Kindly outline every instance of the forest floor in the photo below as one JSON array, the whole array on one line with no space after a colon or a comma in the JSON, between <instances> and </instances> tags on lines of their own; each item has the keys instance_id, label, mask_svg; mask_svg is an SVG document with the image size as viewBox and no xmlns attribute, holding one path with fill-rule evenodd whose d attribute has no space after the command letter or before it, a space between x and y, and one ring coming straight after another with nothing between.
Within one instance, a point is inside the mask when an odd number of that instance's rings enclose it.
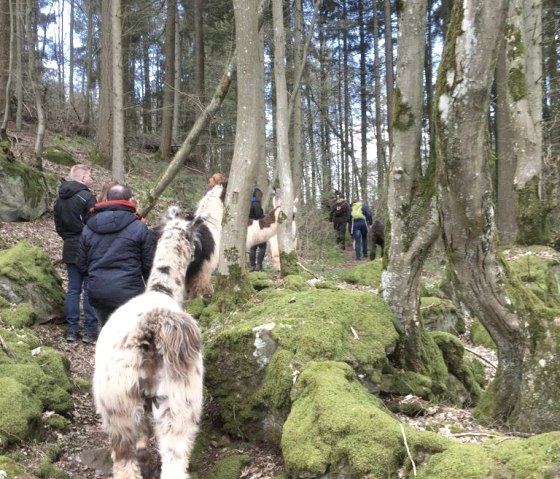
<instances>
[{"instance_id":1,"label":"forest floor","mask_svg":"<svg viewBox=\"0 0 560 479\"><path fill-rule=\"evenodd\" d=\"M101 431L99 419L95 413L91 391L75 388L73 395L75 409L69 418L70 424L68 430L49 438L42 444L32 443L24 445L20 450L31 466L37 463L52 442L56 442L62 450L56 467L68 474L71 479L84 479L110 476L109 444L106 435ZM477 424L469 409L461 409L442 404L427 404L423 415L413 418L402 415L399 419L418 429L433 431L462 442L479 443L491 437L507 437L507 433L497 429L485 428ZM9 246L22 239L45 250L53 261L61 277L66 285L66 269L61 259L62 242L55 232L52 213L47 213L33 222L0 223L0 235ZM39 326L34 329L44 344L53 347L62 352L69 358L72 376L91 380L94 367L94 346L81 343L67 343L64 338L65 325L61 323ZM280 452L265 446L255 446L248 452L252 462L243 469L241 478L258 479L271 479L282 472L283 466ZM469 345L467 336L461 338L469 349L484 362L489 378L493 377L497 363L496 355L493 351ZM204 453L207 464L211 465L213 457L217 457L227 438L219 437L217 441L211 441L211 450ZM110 173L104 169L91 164L98 194L102 183L110 179ZM68 169L45 161L44 167L63 177L67 177ZM349 245L345 251L346 259L342 267L349 268L358 264ZM22 138L16 150L16 155L32 145L32 139ZM73 151L74 156L81 162L89 164L82 151ZM419 398L407 397L404 401L418 401ZM360 287L345 285L353 290Z\"/></svg>"}]
</instances>

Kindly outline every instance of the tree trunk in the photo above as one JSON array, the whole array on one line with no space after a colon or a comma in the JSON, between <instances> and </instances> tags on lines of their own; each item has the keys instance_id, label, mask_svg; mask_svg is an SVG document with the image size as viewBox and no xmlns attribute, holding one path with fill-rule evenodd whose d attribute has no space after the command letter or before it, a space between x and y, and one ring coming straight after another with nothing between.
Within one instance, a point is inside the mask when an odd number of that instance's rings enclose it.
<instances>
[{"instance_id":1,"label":"tree trunk","mask_svg":"<svg viewBox=\"0 0 560 479\"><path fill-rule=\"evenodd\" d=\"M86 85L84 93L84 115L83 124L87 127L89 127L91 119L91 93L92 87L93 65L93 14L94 8L92 0L86 1L87 9L87 22L85 64Z\"/></svg>"},{"instance_id":2,"label":"tree trunk","mask_svg":"<svg viewBox=\"0 0 560 479\"><path fill-rule=\"evenodd\" d=\"M546 321L531 302L526 291L512 282L507 270L497 258L492 187L489 179L490 153L486 138L490 89L497 56L499 40L503 32L509 1L497 0L491 4L483 0L468 0L454 5L438 79L436 103L439 107L436 120L438 156L441 162L439 210L442 221L444 245L460 300L481 320L497 345L499 364L497 374L477 410L483 419L508 422L511 427L534 432L560 428L560 408L553 396L558 387L560 370L557 341L558 329L552 321Z\"/></svg>"},{"instance_id":3,"label":"tree trunk","mask_svg":"<svg viewBox=\"0 0 560 479\"><path fill-rule=\"evenodd\" d=\"M181 46L180 23L179 12L176 13L175 32L175 43L174 47L175 57L174 71L173 106L172 133L172 140L174 145L179 144L180 140L180 116L181 94Z\"/></svg>"},{"instance_id":4,"label":"tree trunk","mask_svg":"<svg viewBox=\"0 0 560 479\"><path fill-rule=\"evenodd\" d=\"M69 104L72 109L75 105L74 84L74 27L75 21L74 0L69 0L70 4L70 8L69 43L69 79L68 83L69 87Z\"/></svg>"},{"instance_id":5,"label":"tree trunk","mask_svg":"<svg viewBox=\"0 0 560 479\"><path fill-rule=\"evenodd\" d=\"M0 112L4 117L4 112L9 109L9 90L5 87L8 85L9 73L11 72L10 63L10 54L11 48L7 48L11 43L11 37L14 37L11 33L11 26L10 13L12 6L11 0L0 0L0 45L4 46L0 50Z\"/></svg>"},{"instance_id":6,"label":"tree trunk","mask_svg":"<svg viewBox=\"0 0 560 479\"><path fill-rule=\"evenodd\" d=\"M227 207L224 213L222 234L220 248L220 256L217 298L237 289L236 298L244 299L249 293L245 276L246 264L246 235L251 193L254 180L258 152L258 140L254 133L259 125L255 91L259 95L258 82L258 67L262 68L258 34L257 0L233 0L234 9L237 53L237 83L238 87L237 108L237 126L234 152L226 196ZM231 299L230 304L235 303L237 299Z\"/></svg>"},{"instance_id":7,"label":"tree trunk","mask_svg":"<svg viewBox=\"0 0 560 479\"><path fill-rule=\"evenodd\" d=\"M98 154L106 166L110 165L113 153L113 71L112 48L112 31L111 27L112 19L111 12L112 2L107 0L101 1L101 20L100 81L99 104L96 145Z\"/></svg>"},{"instance_id":8,"label":"tree trunk","mask_svg":"<svg viewBox=\"0 0 560 479\"><path fill-rule=\"evenodd\" d=\"M175 22L177 7L176 0L167 0L167 13L165 31L165 69L164 92L162 114L161 139L160 142L160 158L165 161L169 158L172 134L173 106L173 97L175 54Z\"/></svg>"},{"instance_id":9,"label":"tree trunk","mask_svg":"<svg viewBox=\"0 0 560 479\"><path fill-rule=\"evenodd\" d=\"M389 145L394 144L391 138L392 130L393 112L394 78L393 55L392 25L391 0L384 0L385 39L385 54L386 76L387 106L387 122L389 133Z\"/></svg>"},{"instance_id":10,"label":"tree trunk","mask_svg":"<svg viewBox=\"0 0 560 479\"><path fill-rule=\"evenodd\" d=\"M17 101L16 114L16 123L15 127L16 131L21 131L22 127L23 97L23 8L21 0L16 0L15 3L16 38L16 85L15 89Z\"/></svg>"},{"instance_id":11,"label":"tree trunk","mask_svg":"<svg viewBox=\"0 0 560 479\"><path fill-rule=\"evenodd\" d=\"M120 0L111 0L111 15L112 23L111 27L112 37L112 52L111 56L112 60L113 88L113 125L112 174L113 179L124 184L125 177L124 170L124 100L123 83L124 77L123 72L122 49L122 13Z\"/></svg>"},{"instance_id":12,"label":"tree trunk","mask_svg":"<svg viewBox=\"0 0 560 479\"><path fill-rule=\"evenodd\" d=\"M439 232L436 210L433 165L428 168L429 174L422 178L421 169L421 134L422 130L424 46L427 0L408 2L401 12L399 30L399 60L397 64L397 81L395 89L395 105L391 138L394 143L391 149L390 164L388 171L388 211L391 241L388 251L388 267L382 274L383 296L392 309L395 325L401 336L399 357L403 367L422 373L426 372L422 334L423 330L419 309L419 279L426 258Z\"/></svg>"},{"instance_id":13,"label":"tree trunk","mask_svg":"<svg viewBox=\"0 0 560 479\"><path fill-rule=\"evenodd\" d=\"M375 206L375 213L383 218L387 211L386 163L385 158L385 142L383 136L383 117L381 111L381 65L379 53L379 29L378 12L377 8L378 2L374 0L373 25L374 57L374 71L375 113L375 132L376 152L377 174L377 202Z\"/></svg>"},{"instance_id":14,"label":"tree trunk","mask_svg":"<svg viewBox=\"0 0 560 479\"><path fill-rule=\"evenodd\" d=\"M12 78L14 51L14 29L15 19L14 6L12 1L8 0L8 45L8 61L7 70L8 74L5 81L3 119L0 128L0 141L3 141L6 136L7 125L9 120L10 106L10 97ZM0 89L3 89L4 83L0 77ZM5 27L3 23L4 19L3 16L0 20L0 26ZM5 71L1 61L0 59L0 71ZM1 98L0 96L0 105L2 105Z\"/></svg>"},{"instance_id":15,"label":"tree trunk","mask_svg":"<svg viewBox=\"0 0 560 479\"><path fill-rule=\"evenodd\" d=\"M297 75L294 82L292 98L289 105L289 112L293 110L293 125L292 129L293 135L293 156L293 171L294 197L302 197L302 176L304 160L304 150L302 124L303 120L301 98L301 92ZM294 71L297 73L302 70L305 60L303 56L302 34L303 24L303 19L302 4L301 0L294 0Z\"/></svg>"},{"instance_id":16,"label":"tree trunk","mask_svg":"<svg viewBox=\"0 0 560 479\"><path fill-rule=\"evenodd\" d=\"M142 58L143 80L143 84L144 96L142 102L142 110L143 130L146 134L153 131L152 123L152 96L150 78L149 44L148 38L147 34L144 34L141 41L142 47Z\"/></svg>"},{"instance_id":17,"label":"tree trunk","mask_svg":"<svg viewBox=\"0 0 560 479\"><path fill-rule=\"evenodd\" d=\"M41 81L37 62L36 45L37 47L36 34L36 25L35 20L38 6L34 7L31 0L27 0L26 7L26 36L28 47L28 56L29 78L32 90L34 95L37 114L37 128L36 139L34 149L34 159L33 166L42 169L42 159L43 145L46 128L45 114L43 107L43 99Z\"/></svg>"},{"instance_id":18,"label":"tree trunk","mask_svg":"<svg viewBox=\"0 0 560 479\"><path fill-rule=\"evenodd\" d=\"M277 159L280 184L280 198L285 217L278 227L278 240L281 262L282 274L292 274L296 266L295 247L295 239L292 234L293 212L293 203L294 199L293 190L292 167L290 158L289 133L288 102L285 67L285 36L282 0L273 0L274 60L274 73L276 88L276 101L277 107L276 111L277 123Z\"/></svg>"}]
</instances>

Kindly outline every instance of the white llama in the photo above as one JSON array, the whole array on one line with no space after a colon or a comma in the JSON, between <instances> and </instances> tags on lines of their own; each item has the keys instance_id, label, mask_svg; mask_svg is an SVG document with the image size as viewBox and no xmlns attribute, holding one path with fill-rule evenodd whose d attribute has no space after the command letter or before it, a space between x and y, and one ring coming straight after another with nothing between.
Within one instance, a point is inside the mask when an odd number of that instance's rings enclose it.
<instances>
[{"instance_id":1,"label":"white llama","mask_svg":"<svg viewBox=\"0 0 560 479\"><path fill-rule=\"evenodd\" d=\"M247 249L255 245L268 241L273 265L276 271L280 271L281 268L280 261L277 232L279 216L282 211L279 197L274 191L272 199L274 208L270 211L262 218L258 220L250 219L247 232L247 238L246 245ZM297 236L297 228L295 220L295 215L297 211L296 207L298 200L296 197L293 208L294 218L292 222L292 234L295 242Z\"/></svg>"},{"instance_id":2,"label":"white llama","mask_svg":"<svg viewBox=\"0 0 560 479\"><path fill-rule=\"evenodd\" d=\"M96 409L101 416L103 428L110 436L113 462L113 479L142 479L139 457L145 457L149 439L150 425L146 413L151 408L154 431L162 464L161 479L187 479L190 453L198 430L202 407L203 370L201 334L195 320L181 308L185 292L185 273L193 255L194 245L204 221L199 218L192 222L174 218L166 224L158 244L146 292L132 299L115 311L101 331L96 348L93 387Z\"/></svg>"},{"instance_id":3,"label":"white llama","mask_svg":"<svg viewBox=\"0 0 560 479\"><path fill-rule=\"evenodd\" d=\"M197 205L195 216L206 215L206 221L199 227L199 240L195 244L195 250L193 254L193 259L187 270L186 293L188 299L200 296L207 295L212 293L211 274L218 267L220 239L222 230L222 220L224 208L225 192L226 184L222 185L217 185L207 192Z\"/></svg>"}]
</instances>

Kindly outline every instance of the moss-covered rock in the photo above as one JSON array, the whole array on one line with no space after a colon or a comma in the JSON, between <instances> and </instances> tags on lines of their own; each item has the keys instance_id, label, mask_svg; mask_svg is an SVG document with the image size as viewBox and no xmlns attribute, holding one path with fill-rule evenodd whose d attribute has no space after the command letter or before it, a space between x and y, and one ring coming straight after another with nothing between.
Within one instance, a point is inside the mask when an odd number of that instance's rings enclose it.
<instances>
[{"instance_id":1,"label":"moss-covered rock","mask_svg":"<svg viewBox=\"0 0 560 479\"><path fill-rule=\"evenodd\" d=\"M469 335L471 342L476 346L482 346L489 349L496 350L496 346L490 335L486 329L478 319L479 318L474 318L471 324Z\"/></svg>"},{"instance_id":2,"label":"moss-covered rock","mask_svg":"<svg viewBox=\"0 0 560 479\"><path fill-rule=\"evenodd\" d=\"M535 436L528 439L515 439L491 441L484 445L477 445L455 444L444 451L431 457L426 463L418 468L418 479L447 479L453 477L459 477L463 479L510 478L550 479L557 476L560 472L560 433L556 432Z\"/></svg>"},{"instance_id":3,"label":"moss-covered rock","mask_svg":"<svg viewBox=\"0 0 560 479\"><path fill-rule=\"evenodd\" d=\"M43 151L42 156L46 159L54 163L64 166L72 166L76 164L75 160L73 159L72 154L62 147L60 146L47 146Z\"/></svg>"},{"instance_id":4,"label":"moss-covered rock","mask_svg":"<svg viewBox=\"0 0 560 479\"><path fill-rule=\"evenodd\" d=\"M35 479L34 475L28 472L14 460L6 456L0 456L0 471L4 471L6 474L6 479L12 479L10 478L19 479Z\"/></svg>"},{"instance_id":5,"label":"moss-covered rock","mask_svg":"<svg viewBox=\"0 0 560 479\"><path fill-rule=\"evenodd\" d=\"M32 307L38 322L45 322L55 318L64 317L65 292L62 286L62 281L47 254L39 248L30 245L24 242L20 242L6 250L0 250L0 294L13 304L29 303Z\"/></svg>"},{"instance_id":6,"label":"moss-covered rock","mask_svg":"<svg viewBox=\"0 0 560 479\"><path fill-rule=\"evenodd\" d=\"M448 332L457 335L465 333L465 324L464 319L452 302L448 300L435 297L421 297L420 304L420 312L426 328L431 331L439 331Z\"/></svg>"},{"instance_id":7,"label":"moss-covered rock","mask_svg":"<svg viewBox=\"0 0 560 479\"><path fill-rule=\"evenodd\" d=\"M35 320L35 314L33 309L29 303L20 303L19 304L11 305L7 307L0 307L0 318L5 322L17 328L21 328L25 326L31 326Z\"/></svg>"},{"instance_id":8,"label":"moss-covered rock","mask_svg":"<svg viewBox=\"0 0 560 479\"><path fill-rule=\"evenodd\" d=\"M340 280L344 281L351 284L356 284L368 286L375 289L379 289L381 284L381 279L382 261L365 261L352 268L346 269L340 274Z\"/></svg>"},{"instance_id":9,"label":"moss-covered rock","mask_svg":"<svg viewBox=\"0 0 560 479\"><path fill-rule=\"evenodd\" d=\"M236 455L231 455L219 460L212 468L208 476L208 479L239 479L241 476L241 472L242 468L250 463L250 457L243 454L234 454Z\"/></svg>"},{"instance_id":10,"label":"moss-covered rock","mask_svg":"<svg viewBox=\"0 0 560 479\"><path fill-rule=\"evenodd\" d=\"M241 436L271 440L278 436L290 405L290 394L293 380L309 361L328 359L346 362L358 371L365 382L380 384L382 368L387 364L386 353L394 348L397 335L392 323L390 310L381 299L371 294L351 291L339 291L335 294L328 290L311 289L302 293L289 290L262 292L266 300L246 311L222 317L208 326L206 345L206 384L218 406L225 430Z\"/></svg>"},{"instance_id":11,"label":"moss-covered rock","mask_svg":"<svg viewBox=\"0 0 560 479\"><path fill-rule=\"evenodd\" d=\"M12 378L0 376L0 451L5 449L9 444L38 437L41 427L41 401L33 394L29 388Z\"/></svg>"},{"instance_id":12,"label":"moss-covered rock","mask_svg":"<svg viewBox=\"0 0 560 479\"><path fill-rule=\"evenodd\" d=\"M55 200L60 182L59 178L50 173L37 170L19 161L9 161L4 157L0 157L0 220L9 222L21 220L28 221L35 220L48 210Z\"/></svg>"},{"instance_id":13,"label":"moss-covered rock","mask_svg":"<svg viewBox=\"0 0 560 479\"><path fill-rule=\"evenodd\" d=\"M377 398L368 393L358 381L354 372L348 365L337 362L311 362L298 378L292 409L284 427L281 444L287 473L291 477L313 477L338 478L343 477L370 478L397 477L397 471L403 464L406 453L402 437L405 432L412 449L419 455L445 450L447 441L429 433L420 433L405 427L401 433L400 423L391 416Z\"/></svg>"}]
</instances>

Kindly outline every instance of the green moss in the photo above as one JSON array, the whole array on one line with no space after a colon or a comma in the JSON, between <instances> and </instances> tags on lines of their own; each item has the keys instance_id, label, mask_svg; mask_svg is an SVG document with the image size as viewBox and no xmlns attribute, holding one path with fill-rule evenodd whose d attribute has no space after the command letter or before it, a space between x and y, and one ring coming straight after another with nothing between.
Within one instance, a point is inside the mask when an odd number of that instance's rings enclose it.
<instances>
[{"instance_id":1,"label":"green moss","mask_svg":"<svg viewBox=\"0 0 560 479\"><path fill-rule=\"evenodd\" d=\"M286 289L294 291L302 291L309 290L310 286L301 276L297 275L289 275L284 277L284 285Z\"/></svg>"},{"instance_id":2,"label":"green moss","mask_svg":"<svg viewBox=\"0 0 560 479\"><path fill-rule=\"evenodd\" d=\"M11 325L17 328L20 328L26 326L31 326L35 320L35 314L31 306L27 303L21 303L9 308L0 308L0 316L2 320Z\"/></svg>"},{"instance_id":3,"label":"green moss","mask_svg":"<svg viewBox=\"0 0 560 479\"><path fill-rule=\"evenodd\" d=\"M297 275L300 271L298 264L298 260L296 252L286 253L282 251L280 252L281 272L282 276Z\"/></svg>"},{"instance_id":4,"label":"green moss","mask_svg":"<svg viewBox=\"0 0 560 479\"><path fill-rule=\"evenodd\" d=\"M402 459L406 455L399 423L385 409L380 401L359 384L353 371L348 365L337 362L311 362L298 378L292 409L284 427L282 439L282 450L288 475L295 477L318 477L328 471L334 477L343 477L341 471L335 467L344 468L344 477L396 477ZM411 447L416 451L441 450L445 443L430 434L416 432L404 426Z\"/></svg>"},{"instance_id":5,"label":"green moss","mask_svg":"<svg viewBox=\"0 0 560 479\"><path fill-rule=\"evenodd\" d=\"M62 431L63 431L68 427L69 423L67 419L57 414L54 414L50 416L45 420L46 425L55 430Z\"/></svg>"},{"instance_id":6,"label":"green moss","mask_svg":"<svg viewBox=\"0 0 560 479\"><path fill-rule=\"evenodd\" d=\"M489 349L496 350L496 346L490 335L486 329L478 319L479 318L474 318L471 325L470 334L470 339L472 343L476 346L481 346L485 347Z\"/></svg>"},{"instance_id":7,"label":"green moss","mask_svg":"<svg viewBox=\"0 0 560 479\"><path fill-rule=\"evenodd\" d=\"M404 102L402 95L398 86L394 91L394 117L392 127L400 130L405 131L412 127L414 123L414 115L411 108L409 104Z\"/></svg>"},{"instance_id":8,"label":"green moss","mask_svg":"<svg viewBox=\"0 0 560 479\"><path fill-rule=\"evenodd\" d=\"M41 401L31 393L30 389L12 378L0 377L0 452L9 444L31 439L38 436L40 431L41 417Z\"/></svg>"},{"instance_id":9,"label":"green moss","mask_svg":"<svg viewBox=\"0 0 560 479\"><path fill-rule=\"evenodd\" d=\"M65 149L59 146L49 146L43 150L43 157L48 160L57 164L64 166L72 166L76 164L76 163L71 154Z\"/></svg>"},{"instance_id":10,"label":"green moss","mask_svg":"<svg viewBox=\"0 0 560 479\"><path fill-rule=\"evenodd\" d=\"M195 318L199 318L201 315L203 310L206 306L204 298L201 297L192 299L186 302L184 309L192 316Z\"/></svg>"},{"instance_id":11,"label":"green moss","mask_svg":"<svg viewBox=\"0 0 560 479\"><path fill-rule=\"evenodd\" d=\"M526 97L528 92L527 83L525 73L523 69L519 67L515 67L510 69L508 73L508 88L511 95L514 101L519 101Z\"/></svg>"},{"instance_id":12,"label":"green moss","mask_svg":"<svg viewBox=\"0 0 560 479\"><path fill-rule=\"evenodd\" d=\"M9 457L0 455L0 470L5 471L6 475L6 479L32 479L35 477L33 475L25 471L25 469L15 461Z\"/></svg>"},{"instance_id":13,"label":"green moss","mask_svg":"<svg viewBox=\"0 0 560 479\"><path fill-rule=\"evenodd\" d=\"M390 394L395 394L401 396L405 396L410 394L427 399L433 398L432 389L433 384L431 379L427 376L410 371L395 370L394 374L383 374L380 386L381 393Z\"/></svg>"},{"instance_id":14,"label":"green moss","mask_svg":"<svg viewBox=\"0 0 560 479\"><path fill-rule=\"evenodd\" d=\"M426 327L431 330L445 331L457 335L465 333L465 324L463 316L459 313L454 305L450 300L433 297L420 297L420 313Z\"/></svg>"},{"instance_id":15,"label":"green moss","mask_svg":"<svg viewBox=\"0 0 560 479\"><path fill-rule=\"evenodd\" d=\"M449 448L440 454L434 455L423 465L418 468L417 479L447 479L451 478L472 479L481 479L489 477L498 478L504 476L495 476L491 474L495 465L487 450L479 446L463 445L458 445Z\"/></svg>"},{"instance_id":16,"label":"green moss","mask_svg":"<svg viewBox=\"0 0 560 479\"><path fill-rule=\"evenodd\" d=\"M215 289L213 297L213 303L218 306L219 310L223 312L245 304L251 296L253 292L251 285L246 275L237 264L229 265L229 275L218 274L216 277Z\"/></svg>"},{"instance_id":17,"label":"green moss","mask_svg":"<svg viewBox=\"0 0 560 479\"><path fill-rule=\"evenodd\" d=\"M62 286L62 281L48 255L41 249L30 245L24 242L20 242L8 250L0 250L0 276L5 276L21 287L22 291L28 289L30 284L36 284L41 293L41 298L48 298L49 302L58 307L58 309L63 310L65 299L65 292Z\"/></svg>"},{"instance_id":18,"label":"green moss","mask_svg":"<svg viewBox=\"0 0 560 479\"><path fill-rule=\"evenodd\" d=\"M70 476L53 465L49 457L45 456L40 459L38 466L35 471L35 473L39 479L69 479Z\"/></svg>"},{"instance_id":19,"label":"green moss","mask_svg":"<svg viewBox=\"0 0 560 479\"><path fill-rule=\"evenodd\" d=\"M242 468L250 463L251 459L249 456L242 454L235 454L219 460L212 468L208 476L209 479L239 479L241 476L241 472Z\"/></svg>"},{"instance_id":20,"label":"green moss","mask_svg":"<svg viewBox=\"0 0 560 479\"><path fill-rule=\"evenodd\" d=\"M526 184L523 189L518 189L518 225L519 229L518 234L517 243L525 245L538 245L547 244L551 239L550 227L547 218L549 207L541 198L540 187L540 179L536 176Z\"/></svg>"},{"instance_id":21,"label":"green moss","mask_svg":"<svg viewBox=\"0 0 560 479\"><path fill-rule=\"evenodd\" d=\"M92 386L91 381L88 380L77 376L72 377L73 385L79 390L84 392L89 391L91 391Z\"/></svg>"},{"instance_id":22,"label":"green moss","mask_svg":"<svg viewBox=\"0 0 560 479\"><path fill-rule=\"evenodd\" d=\"M339 279L348 283L369 286L376 289L380 289L381 281L382 261L366 261L354 267L343 270Z\"/></svg>"},{"instance_id":23,"label":"green moss","mask_svg":"<svg viewBox=\"0 0 560 479\"><path fill-rule=\"evenodd\" d=\"M361 371L369 382L380 383L383 366L387 363L386 350L394 346L397 334L392 323L390 310L380 298L367 293L348 291L336 291L311 289L303 292L283 291L260 292L267 298L263 302L249 309L214 322L206 340L206 382L219 406L226 431L241 435L253 433L253 429L263 431L259 422L267 412L262 408L262 398L274 399L276 406L283 403L289 395L291 384L288 379L303 369L308 362L314 359L330 359L346 362ZM279 354L274 358L270 372L262 368L267 357L272 358L276 350ZM355 340L354 333L360 338Z\"/></svg>"}]
</instances>

